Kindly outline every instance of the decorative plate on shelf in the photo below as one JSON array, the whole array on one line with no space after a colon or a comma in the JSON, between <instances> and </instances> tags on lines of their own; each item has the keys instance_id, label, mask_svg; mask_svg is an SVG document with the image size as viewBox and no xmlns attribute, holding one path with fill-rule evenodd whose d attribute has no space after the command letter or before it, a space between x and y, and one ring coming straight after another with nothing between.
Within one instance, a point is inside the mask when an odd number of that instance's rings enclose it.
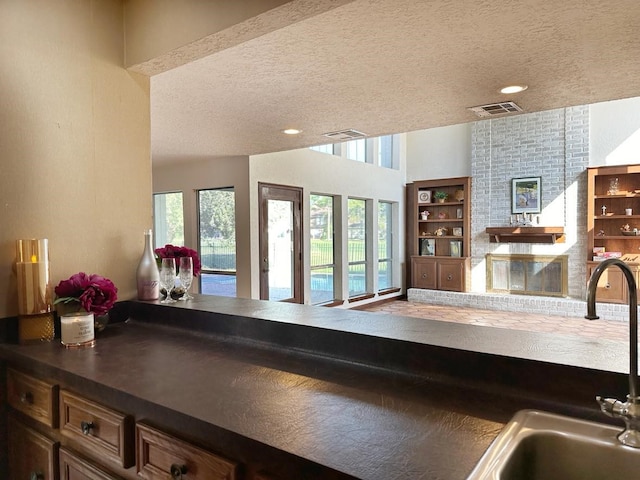
<instances>
[{"instance_id":1,"label":"decorative plate on shelf","mask_svg":"<svg viewBox=\"0 0 640 480\"><path fill-rule=\"evenodd\" d=\"M420 190L422 191L418 191L418 202L421 203L431 203L431 198L432 192L429 190Z\"/></svg>"},{"instance_id":2,"label":"decorative plate on shelf","mask_svg":"<svg viewBox=\"0 0 640 480\"><path fill-rule=\"evenodd\" d=\"M621 231L622 235L627 236L636 236L640 235L640 231L632 231L634 230L628 231L623 231L625 230Z\"/></svg>"}]
</instances>

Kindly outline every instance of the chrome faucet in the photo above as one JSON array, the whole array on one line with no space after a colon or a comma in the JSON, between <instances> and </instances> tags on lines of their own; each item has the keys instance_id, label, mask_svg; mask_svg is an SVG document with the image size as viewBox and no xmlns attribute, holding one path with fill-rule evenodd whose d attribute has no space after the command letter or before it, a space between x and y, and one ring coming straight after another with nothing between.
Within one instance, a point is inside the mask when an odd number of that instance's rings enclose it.
<instances>
[{"instance_id":1,"label":"chrome faucet","mask_svg":"<svg viewBox=\"0 0 640 480\"><path fill-rule=\"evenodd\" d=\"M633 273L625 262L617 258L611 258L600 263L593 272L589 281L587 289L587 312L586 319L593 320L600 318L596 315L596 290L598 281L603 272L612 265L617 265L623 273L627 281L629 301L630 357L629 382L629 393L626 402L611 398L604 398L596 395L596 400L605 414L613 418L623 418L626 428L616 437L624 445L640 448L640 397L638 397L638 341L637 296L636 283Z\"/></svg>"}]
</instances>

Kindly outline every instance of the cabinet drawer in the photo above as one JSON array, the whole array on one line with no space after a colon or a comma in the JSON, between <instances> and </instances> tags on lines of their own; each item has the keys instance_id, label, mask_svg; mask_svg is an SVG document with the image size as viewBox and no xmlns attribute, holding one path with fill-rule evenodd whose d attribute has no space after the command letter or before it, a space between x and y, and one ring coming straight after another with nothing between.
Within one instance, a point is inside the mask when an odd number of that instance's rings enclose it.
<instances>
[{"instance_id":1,"label":"cabinet drawer","mask_svg":"<svg viewBox=\"0 0 640 480\"><path fill-rule=\"evenodd\" d=\"M165 480L172 478L186 480L233 480L237 478L237 464L217 455L194 446L143 424L136 424L137 459L137 472L140 477L150 480Z\"/></svg>"},{"instance_id":2,"label":"cabinet drawer","mask_svg":"<svg viewBox=\"0 0 640 480\"><path fill-rule=\"evenodd\" d=\"M109 474L99 469L73 452L62 447L59 451L60 473L60 480L121 480L120 478Z\"/></svg>"},{"instance_id":3,"label":"cabinet drawer","mask_svg":"<svg viewBox=\"0 0 640 480\"><path fill-rule=\"evenodd\" d=\"M51 428L56 428L58 421L57 402L58 390L58 386L53 384L42 381L21 372L8 368L7 371L7 402L13 408L21 412Z\"/></svg>"},{"instance_id":4,"label":"cabinet drawer","mask_svg":"<svg viewBox=\"0 0 640 480\"><path fill-rule=\"evenodd\" d=\"M130 416L112 410L65 390L60 390L60 431L66 437L72 439L79 450L91 452L100 458L126 468L133 466L135 453L134 442L133 420Z\"/></svg>"},{"instance_id":5,"label":"cabinet drawer","mask_svg":"<svg viewBox=\"0 0 640 480\"><path fill-rule=\"evenodd\" d=\"M8 478L19 480L23 479L52 480L58 480L58 443L48 438L23 424L9 415L8 424L8 436L9 440L8 457L10 474Z\"/></svg>"}]
</instances>

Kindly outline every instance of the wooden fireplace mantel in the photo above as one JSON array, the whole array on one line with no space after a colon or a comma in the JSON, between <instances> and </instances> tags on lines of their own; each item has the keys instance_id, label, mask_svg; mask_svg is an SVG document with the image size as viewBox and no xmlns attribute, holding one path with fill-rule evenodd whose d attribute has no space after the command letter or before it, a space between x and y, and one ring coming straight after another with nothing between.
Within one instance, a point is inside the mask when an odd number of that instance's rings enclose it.
<instances>
[{"instance_id":1,"label":"wooden fireplace mantel","mask_svg":"<svg viewBox=\"0 0 640 480\"><path fill-rule=\"evenodd\" d=\"M487 227L485 232L489 235L491 243L547 243L552 244L565 242L564 227L537 227L522 226L518 227Z\"/></svg>"}]
</instances>

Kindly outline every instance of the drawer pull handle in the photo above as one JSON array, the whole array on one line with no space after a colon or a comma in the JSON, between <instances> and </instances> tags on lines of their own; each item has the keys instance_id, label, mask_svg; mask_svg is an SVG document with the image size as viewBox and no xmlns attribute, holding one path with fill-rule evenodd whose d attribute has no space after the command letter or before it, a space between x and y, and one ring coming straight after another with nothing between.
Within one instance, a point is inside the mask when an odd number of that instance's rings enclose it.
<instances>
[{"instance_id":1,"label":"drawer pull handle","mask_svg":"<svg viewBox=\"0 0 640 480\"><path fill-rule=\"evenodd\" d=\"M178 480L182 479L182 475L187 473L187 469L186 465L184 465L172 464L170 468L171 477L174 479Z\"/></svg>"},{"instance_id":2,"label":"drawer pull handle","mask_svg":"<svg viewBox=\"0 0 640 480\"><path fill-rule=\"evenodd\" d=\"M423 279L426 279L427 278L427 274L425 273L423 273L422 276Z\"/></svg>"},{"instance_id":3,"label":"drawer pull handle","mask_svg":"<svg viewBox=\"0 0 640 480\"><path fill-rule=\"evenodd\" d=\"M81 429L83 434L86 435L90 435L91 431L95 426L93 422L89 422L83 421L81 423Z\"/></svg>"},{"instance_id":4,"label":"drawer pull handle","mask_svg":"<svg viewBox=\"0 0 640 480\"><path fill-rule=\"evenodd\" d=\"M450 274L447 276L447 280L451 281L453 279L453 275L451 274Z\"/></svg>"},{"instance_id":5,"label":"drawer pull handle","mask_svg":"<svg viewBox=\"0 0 640 480\"><path fill-rule=\"evenodd\" d=\"M20 402L24 404L33 404L33 394L30 392L25 392L20 395Z\"/></svg>"},{"instance_id":6,"label":"drawer pull handle","mask_svg":"<svg viewBox=\"0 0 640 480\"><path fill-rule=\"evenodd\" d=\"M605 286L606 289L610 289L611 287L610 283L607 283Z\"/></svg>"},{"instance_id":7,"label":"drawer pull handle","mask_svg":"<svg viewBox=\"0 0 640 480\"><path fill-rule=\"evenodd\" d=\"M45 478L44 474L43 474L40 472L39 472L33 471L35 472L31 472L30 475L29 480L44 480Z\"/></svg>"}]
</instances>

